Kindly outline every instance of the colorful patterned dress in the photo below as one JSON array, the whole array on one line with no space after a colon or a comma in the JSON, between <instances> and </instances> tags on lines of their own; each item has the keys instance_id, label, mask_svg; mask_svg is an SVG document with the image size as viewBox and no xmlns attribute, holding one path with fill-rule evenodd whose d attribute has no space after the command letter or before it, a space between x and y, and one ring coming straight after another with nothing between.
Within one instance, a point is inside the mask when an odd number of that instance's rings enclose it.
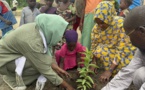
<instances>
[{"instance_id":1,"label":"colorful patterned dress","mask_svg":"<svg viewBox=\"0 0 145 90\"><path fill-rule=\"evenodd\" d=\"M92 42L91 45L91 49L95 57L102 62L103 65L105 70L108 70L111 64L114 62L118 64L117 68L115 69L113 73L114 73L118 72L121 68L126 66L127 65L128 65L132 58L136 49L131 43L128 36L125 33L125 31L123 27L123 18L118 16L115 16L116 14L114 7L110 2L106 1L102 2L97 6L95 18L98 18L103 21L110 26L105 30L102 30L97 23L92 30L91 37Z\"/></svg>"}]
</instances>

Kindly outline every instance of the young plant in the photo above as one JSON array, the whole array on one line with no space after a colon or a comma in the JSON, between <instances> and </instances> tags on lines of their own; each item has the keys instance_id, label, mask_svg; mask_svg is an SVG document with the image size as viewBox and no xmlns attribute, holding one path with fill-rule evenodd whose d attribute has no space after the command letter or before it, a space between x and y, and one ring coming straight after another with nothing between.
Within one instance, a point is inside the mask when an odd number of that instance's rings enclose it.
<instances>
[{"instance_id":1,"label":"young plant","mask_svg":"<svg viewBox=\"0 0 145 90\"><path fill-rule=\"evenodd\" d=\"M83 67L78 69L80 75L76 82L78 83L77 89L82 90L87 90L91 88L93 88L94 81L93 80L89 75L90 74L96 74L94 72L90 70L91 67L96 68L98 68L98 66L94 64L91 63L92 59L91 60L92 54L92 52L87 49L85 50L87 51L80 53L86 56L80 58L84 60L83 61L78 63L84 65Z\"/></svg>"}]
</instances>

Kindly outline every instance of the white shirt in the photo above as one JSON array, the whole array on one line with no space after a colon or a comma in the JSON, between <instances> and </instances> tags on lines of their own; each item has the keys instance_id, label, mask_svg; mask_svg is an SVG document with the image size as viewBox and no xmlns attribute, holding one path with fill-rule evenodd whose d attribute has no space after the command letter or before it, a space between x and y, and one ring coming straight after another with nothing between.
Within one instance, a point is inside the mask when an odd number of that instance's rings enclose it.
<instances>
[{"instance_id":1,"label":"white shirt","mask_svg":"<svg viewBox=\"0 0 145 90\"><path fill-rule=\"evenodd\" d=\"M36 16L40 14L40 11L36 8L35 7L32 13L32 11L28 6L26 7L24 7L21 14L20 26L23 24L30 23L34 22Z\"/></svg>"}]
</instances>

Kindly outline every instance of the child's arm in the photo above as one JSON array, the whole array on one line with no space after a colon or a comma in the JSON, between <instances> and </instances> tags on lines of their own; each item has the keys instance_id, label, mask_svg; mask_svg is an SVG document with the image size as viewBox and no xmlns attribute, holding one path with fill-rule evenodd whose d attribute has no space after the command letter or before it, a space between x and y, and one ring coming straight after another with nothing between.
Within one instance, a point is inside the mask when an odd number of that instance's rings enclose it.
<instances>
[{"instance_id":1,"label":"child's arm","mask_svg":"<svg viewBox=\"0 0 145 90\"><path fill-rule=\"evenodd\" d=\"M80 68L80 64L78 64L80 61L81 63L81 54L79 53L77 53L77 59L75 60L77 60L77 64L78 68Z\"/></svg>"},{"instance_id":2,"label":"child's arm","mask_svg":"<svg viewBox=\"0 0 145 90\"><path fill-rule=\"evenodd\" d=\"M63 68L64 62L64 58L61 57L60 60L60 68L64 69Z\"/></svg>"},{"instance_id":3,"label":"child's arm","mask_svg":"<svg viewBox=\"0 0 145 90\"><path fill-rule=\"evenodd\" d=\"M1 20L7 24L7 25L11 25L13 23L11 21L4 19L0 14L0 20Z\"/></svg>"},{"instance_id":4,"label":"child's arm","mask_svg":"<svg viewBox=\"0 0 145 90\"><path fill-rule=\"evenodd\" d=\"M65 20L68 22L70 22L75 20L76 16L75 14L74 16L68 19Z\"/></svg>"}]
</instances>

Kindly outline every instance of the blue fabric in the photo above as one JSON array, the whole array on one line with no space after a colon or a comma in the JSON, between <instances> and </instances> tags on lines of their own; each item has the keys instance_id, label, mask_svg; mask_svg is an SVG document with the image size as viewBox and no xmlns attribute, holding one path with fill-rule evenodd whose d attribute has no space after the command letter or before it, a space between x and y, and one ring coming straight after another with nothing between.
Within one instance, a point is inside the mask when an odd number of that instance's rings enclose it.
<instances>
[{"instance_id":1,"label":"blue fabric","mask_svg":"<svg viewBox=\"0 0 145 90\"><path fill-rule=\"evenodd\" d=\"M140 0L133 0L133 4L129 7L130 10L138 6L140 6L141 2Z\"/></svg>"},{"instance_id":2,"label":"blue fabric","mask_svg":"<svg viewBox=\"0 0 145 90\"><path fill-rule=\"evenodd\" d=\"M141 5L141 1L139 0L133 0L133 4L132 5L131 4L129 8L130 10L136 7ZM120 4L120 0L118 0L119 5Z\"/></svg>"},{"instance_id":3,"label":"blue fabric","mask_svg":"<svg viewBox=\"0 0 145 90\"><path fill-rule=\"evenodd\" d=\"M12 12L13 11L9 11L5 13L1 15L2 14L0 14L3 18L12 22L12 25L16 24L17 22L15 17ZM1 19L0 22L0 29L3 29L9 27L9 25L6 25Z\"/></svg>"},{"instance_id":4,"label":"blue fabric","mask_svg":"<svg viewBox=\"0 0 145 90\"><path fill-rule=\"evenodd\" d=\"M11 26L8 27L3 29L1 29L2 33L2 37L3 36L9 31L13 29L13 27Z\"/></svg>"}]
</instances>

